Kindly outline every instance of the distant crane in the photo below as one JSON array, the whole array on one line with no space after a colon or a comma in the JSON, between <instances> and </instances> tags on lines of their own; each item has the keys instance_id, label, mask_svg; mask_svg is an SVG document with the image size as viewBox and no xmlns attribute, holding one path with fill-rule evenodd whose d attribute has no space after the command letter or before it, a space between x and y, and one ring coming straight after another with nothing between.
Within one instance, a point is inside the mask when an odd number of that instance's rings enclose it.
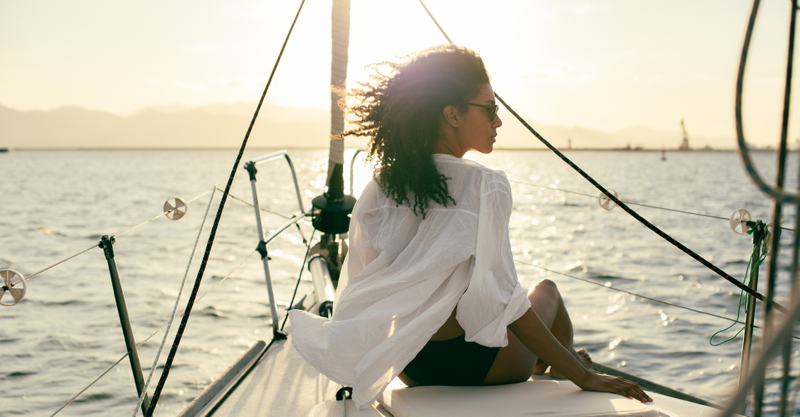
<instances>
[{"instance_id":1,"label":"distant crane","mask_svg":"<svg viewBox=\"0 0 800 417\"><path fill-rule=\"evenodd\" d=\"M681 150L690 150L691 148L689 144L688 135L686 131L685 124L683 119L681 119L681 124L683 135L683 140L681 144L678 149Z\"/></svg>"}]
</instances>

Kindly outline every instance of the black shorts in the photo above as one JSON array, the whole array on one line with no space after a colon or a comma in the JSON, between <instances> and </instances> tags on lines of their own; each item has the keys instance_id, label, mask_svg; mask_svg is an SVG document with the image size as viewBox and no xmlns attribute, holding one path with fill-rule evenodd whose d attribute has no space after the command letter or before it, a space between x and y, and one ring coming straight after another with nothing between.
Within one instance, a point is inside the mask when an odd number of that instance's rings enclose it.
<instances>
[{"instance_id":1,"label":"black shorts","mask_svg":"<svg viewBox=\"0 0 800 417\"><path fill-rule=\"evenodd\" d=\"M429 341L417 355L405 368L403 373L419 385L477 386L482 385L500 349L499 347L487 347L474 342L467 342L464 334L455 338L441 341Z\"/></svg>"}]
</instances>

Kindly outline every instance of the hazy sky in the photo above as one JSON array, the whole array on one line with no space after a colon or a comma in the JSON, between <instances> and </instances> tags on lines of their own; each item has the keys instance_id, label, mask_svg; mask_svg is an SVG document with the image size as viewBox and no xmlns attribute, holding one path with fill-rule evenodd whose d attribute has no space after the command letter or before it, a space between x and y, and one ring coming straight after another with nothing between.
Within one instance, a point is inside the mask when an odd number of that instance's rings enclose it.
<instances>
[{"instance_id":1,"label":"hazy sky","mask_svg":"<svg viewBox=\"0 0 800 417\"><path fill-rule=\"evenodd\" d=\"M428 7L455 42L481 53L492 76L494 89L532 122L613 130L633 125L678 131L682 117L691 135L734 136L734 96L735 78L751 1L735 0L516 0L425 0ZM224 102L257 101L300 1L230 0L155 1L59 0L0 0L0 104L19 110L52 109L70 104L125 115L147 106L176 104L192 106ZM763 0L748 64L745 95L745 127L748 140L761 145L778 142L783 98L790 2L786 0ZM351 20L350 79L363 77L363 65L446 42L416 0L352 0ZM307 0L266 101L286 106L327 108L329 104L330 30L330 0ZM509 124L511 116L502 109L500 115ZM799 131L793 130L790 139L797 140Z\"/></svg>"}]
</instances>

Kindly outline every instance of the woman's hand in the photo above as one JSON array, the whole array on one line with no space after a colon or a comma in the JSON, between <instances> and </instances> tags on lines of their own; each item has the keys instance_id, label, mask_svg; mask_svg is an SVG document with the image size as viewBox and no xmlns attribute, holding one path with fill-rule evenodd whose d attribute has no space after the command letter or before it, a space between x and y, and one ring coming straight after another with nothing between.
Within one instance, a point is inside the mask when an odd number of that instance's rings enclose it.
<instances>
[{"instance_id":1,"label":"woman's hand","mask_svg":"<svg viewBox=\"0 0 800 417\"><path fill-rule=\"evenodd\" d=\"M578 361L572 353L559 343L533 310L529 309L525 314L509 325L509 329L536 355L574 383L583 390L614 393L644 402L649 402L653 400L635 383L622 378L596 374Z\"/></svg>"},{"instance_id":2,"label":"woman's hand","mask_svg":"<svg viewBox=\"0 0 800 417\"><path fill-rule=\"evenodd\" d=\"M588 372L587 376L581 384L578 384L581 389L589 391L606 392L618 394L630 398L638 400L642 402L650 402L654 401L641 389L637 383L618 377L597 374L593 372Z\"/></svg>"}]
</instances>

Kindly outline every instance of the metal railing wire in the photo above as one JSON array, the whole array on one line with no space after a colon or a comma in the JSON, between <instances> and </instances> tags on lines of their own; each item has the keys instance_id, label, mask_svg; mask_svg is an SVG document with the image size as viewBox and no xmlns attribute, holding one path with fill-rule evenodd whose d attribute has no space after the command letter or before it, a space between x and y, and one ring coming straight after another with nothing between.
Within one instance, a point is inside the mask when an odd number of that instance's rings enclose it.
<instances>
[{"instance_id":1,"label":"metal railing wire","mask_svg":"<svg viewBox=\"0 0 800 417\"><path fill-rule=\"evenodd\" d=\"M695 216L720 220L729 221L730 217L725 217L693 212L677 209L658 206L626 200L620 200L629 205L634 205L642 207L682 214ZM582 196L597 199L599 196L550 186L541 185L519 180L509 179L509 182L511 182L534 187L570 194ZM795 229L784 227L780 227L781 230L795 232Z\"/></svg>"},{"instance_id":2,"label":"metal railing wire","mask_svg":"<svg viewBox=\"0 0 800 417\"><path fill-rule=\"evenodd\" d=\"M292 216L287 215L273 211L262 206L259 206L259 209L264 212L281 217L285 219L291 219ZM252 207L255 205L251 202L247 201L242 198L229 193L229 198L236 200ZM221 187L215 186L216 189L220 191L224 191Z\"/></svg>"},{"instance_id":3,"label":"metal railing wire","mask_svg":"<svg viewBox=\"0 0 800 417\"><path fill-rule=\"evenodd\" d=\"M121 357L105 371L69 400L64 405L51 415L51 417L57 414L74 401L101 379L126 358L128 357L129 353L126 353ZM240 263L224 276L213 286L198 297L197 296L196 303L202 300L228 279L238 270L257 252L254 250L245 257ZM137 348L140 348L146 344L156 335L166 328L167 328L171 321L179 316L179 314L174 314L167 322L141 342L137 343ZM137 415L138 413L138 403L137 405Z\"/></svg>"},{"instance_id":4,"label":"metal railing wire","mask_svg":"<svg viewBox=\"0 0 800 417\"><path fill-rule=\"evenodd\" d=\"M178 343L187 319L191 310L190 304L201 300L229 277L245 263L256 251L251 252L239 265L219 282L206 292L199 297L196 297L196 291L203 274L204 268L213 243L215 233L225 202L226 197L230 196L233 199L238 200L252 206L253 204L230 194L230 190L231 184L235 175L235 171L246 145L250 132L257 117L260 108L273 77L281 57L304 3L303 0L292 24L272 73L262 95L261 100L256 110L243 142L227 185L225 189L215 186L213 191L219 190L224 192L207 246L201 269L198 273L198 277L190 301L186 311L183 315L184 319L181 328L176 336L176 341L170 354L170 358L160 381L147 415L152 415L154 409L167 374ZM626 202L618 199L612 195L604 188L576 166L551 145L513 111L503 99L498 94L497 98L503 105L539 139L566 162L580 173L585 178L624 210L639 220L653 231L660 235L664 234L654 226L650 227L645 219L640 219L640 216L628 208L625 204L635 205L685 214L705 217L723 220L728 220L728 218L718 216L714 216L655 206L632 202ZM752 167L747 154L747 149L746 144L740 146L742 157L746 164L748 173L764 192L776 198L776 205L775 210L778 216L780 215L780 206L781 202L797 203L798 199L797 195L789 194L782 190L782 177L779 178L777 190L763 183L757 173ZM687 310L692 312L706 315L737 323L740 321L725 317L656 299L613 287L611 287L588 280L555 271L533 264L518 260L514 261L532 266L554 273L562 275L613 290L618 291L655 302ZM769 345L765 345L765 353L760 360L756 368L759 370L769 354L776 351L778 345L783 339L798 338L791 335L791 331L786 336L786 327L790 328L793 321L800 317L800 306L791 311L792 320L789 320L784 328L780 330ZM90 387L105 375L125 358L128 354L127 353L101 375L53 414L55 415L77 398ZM165 339L174 318L177 317L176 310L183 288L183 282L173 312L171 316L170 321L138 345L142 346L163 329L167 328ZM741 104L740 100L741 86L741 78L737 86L737 127L740 143L744 140L741 131ZM48 267L24 279L29 280L61 264L85 253L98 246L95 245L66 259ZM786 116L788 113L788 99L791 70L791 59L790 59L787 74L787 90L782 144L785 145ZM677 246L689 254L694 258L718 273L724 278L728 279L723 271L717 272L718 268L707 265L704 259L692 256L693 252L686 250L678 242ZM421 0L418 0L425 10L445 37L451 44L453 43ZM114 236L121 236L130 232L137 228L149 223L166 214L162 213L155 217ZM543 188L595 198L596 196L550 187L540 186ZM743 387L745 388L758 383L757 378L752 375ZM274 212L259 206L260 210L286 218L291 218L293 217ZM772 289L767 296L767 301L766 305L767 309L777 304L771 301ZM794 15L797 9L796 1L793 1L792 35L794 32ZM753 13L751 19L752 26L758 6L759 0L755 0ZM742 290L752 294L763 301L761 294L755 292L747 291L749 288L744 287ZM744 69L744 61L746 57L746 51L744 51L740 71L740 77L743 73ZM138 408L146 391L146 387L143 394L139 401L134 411L135 416L138 412ZM797 252L795 252L795 259L792 278L794 279L796 274L796 264ZM539 185L519 181L511 180L514 182L531 186L537 186ZM194 249L187 268L187 275L194 255ZM191 202L208 193L207 192L188 201ZM201 235L206 218L204 217L200 230ZM783 165L782 159L779 164L781 167L778 172L782 171ZM746 44L749 43L750 31L746 38ZM786 410L784 408L785 399L782 399L782 410ZM780 227L779 223L779 219L776 218L776 227ZM206 212L206 217L210 209L211 200ZM200 235L198 235L198 239L195 243L195 249L199 241ZM159 353L156 357L156 364L161 351L159 347ZM800 220L800 209L798 212L798 220ZM769 330L769 322L765 325ZM157 365L153 364L153 372ZM792 230L794 229L781 228L785 230ZM785 146L782 147L782 151L785 151ZM800 245L795 245L796 250ZM184 275L184 282L185 284L186 275ZM790 56L791 58L791 46L790 44ZM149 385L150 379L149 377L147 383ZM800 239L799 235L795 240ZM212 193L211 201L214 196ZM154 374L151 372L150 377ZM787 381L786 377L783 381Z\"/></svg>"},{"instance_id":5,"label":"metal railing wire","mask_svg":"<svg viewBox=\"0 0 800 417\"><path fill-rule=\"evenodd\" d=\"M133 412L134 417L138 412L139 406L145 397L147 389L157 365L160 355L173 320L179 316L175 311L180 300L187 276L193 262L194 256L208 216L216 191L225 191L216 185L209 190L187 200L187 204L199 199L210 192L212 196L210 198L194 244L178 294L175 302L175 306L168 322L144 340L136 345L138 348L146 344L157 334L166 328L165 338L158 350L149 376L142 393ZM50 416L56 415L78 398L107 374L130 354L126 352L122 357L75 395ZM79 256L99 247L100 246L96 244L84 250L68 257L24 278L27 281L36 277ZM236 271L243 266L256 251L254 250L247 255L244 260L212 287L197 298L195 302L201 300L229 278ZM134 230L151 223L159 218L168 214L175 209L161 213L112 236L122 236ZM272 211L263 207L258 207L263 211L273 214L286 219L294 219L293 217ZM252 207L254 204L232 195L232 198Z\"/></svg>"},{"instance_id":6,"label":"metal railing wire","mask_svg":"<svg viewBox=\"0 0 800 417\"><path fill-rule=\"evenodd\" d=\"M25 277L25 280L28 281L48 271L53 268L73 259L88 252L93 249L100 247L96 243L95 245L55 263L29 276ZM132 227L123 232L113 235L115 238L123 235L133 230L150 223L172 211L171 209L162 213L150 219ZM209 190L187 201L189 203L212 191Z\"/></svg>"},{"instance_id":7,"label":"metal railing wire","mask_svg":"<svg viewBox=\"0 0 800 417\"><path fill-rule=\"evenodd\" d=\"M746 324L739 320L700 310L678 304L673 303L655 298L626 290L610 285L593 281L590 279L579 277L551 269L532 263L518 259L514 259L515 262L537 268L550 273L559 275L613 291L624 293L632 296L637 297L656 303L680 309L730 322L734 324ZM793 338L800 340L800 336L793 336ZM752 326L757 329L761 329L761 326Z\"/></svg>"},{"instance_id":8,"label":"metal railing wire","mask_svg":"<svg viewBox=\"0 0 800 417\"><path fill-rule=\"evenodd\" d=\"M208 191L202 193L186 202L190 203L211 192L212 196L210 198L194 244L178 294L175 301L176 308L181 298L186 278L193 262L194 256L208 216L216 191L222 189L215 185ZM122 357L69 400L50 416L56 415L72 403L107 374L127 357L130 353L125 353ZM248 261L257 251L253 250L235 267L209 289L197 297L195 302L199 302L228 279ZM53 268L69 261L89 251L98 247L98 245L93 245L87 249L49 266L25 278L26 281L31 279ZM136 344L137 349L149 342L154 336L166 328L165 339L169 332L169 328L173 322L179 315L174 307L169 321L141 342ZM163 341L157 353L149 376L142 394L137 402L133 415L138 414L138 408L145 397L147 389L157 365L163 345ZM113 236L120 236L146 225L167 214L173 210L169 210L131 227L125 231ZM279 216L283 218L297 220L297 218L270 211L261 207L262 210ZM252 207L253 204L245 200L237 199ZM302 232L298 225L298 231Z\"/></svg>"},{"instance_id":9,"label":"metal railing wire","mask_svg":"<svg viewBox=\"0 0 800 417\"><path fill-rule=\"evenodd\" d=\"M152 367L138 400L133 411L133 417L138 414L139 408L147 395L147 390L154 374L164 346L174 319L176 315L179 304L192 263L211 207L216 191L216 186L212 192L199 229L197 237L193 246L189 260L177 294L170 319L167 324L165 334L155 356Z\"/></svg>"},{"instance_id":10,"label":"metal railing wire","mask_svg":"<svg viewBox=\"0 0 800 417\"><path fill-rule=\"evenodd\" d=\"M226 200L234 179L253 127L270 86L284 51L287 45L304 4L306 0L302 0L297 12L288 32L269 78L264 89L240 148L233 166L218 208L200 268L177 333L158 384L145 417L152 416L168 376L189 317L210 255L216 233L223 211Z\"/></svg>"}]
</instances>

